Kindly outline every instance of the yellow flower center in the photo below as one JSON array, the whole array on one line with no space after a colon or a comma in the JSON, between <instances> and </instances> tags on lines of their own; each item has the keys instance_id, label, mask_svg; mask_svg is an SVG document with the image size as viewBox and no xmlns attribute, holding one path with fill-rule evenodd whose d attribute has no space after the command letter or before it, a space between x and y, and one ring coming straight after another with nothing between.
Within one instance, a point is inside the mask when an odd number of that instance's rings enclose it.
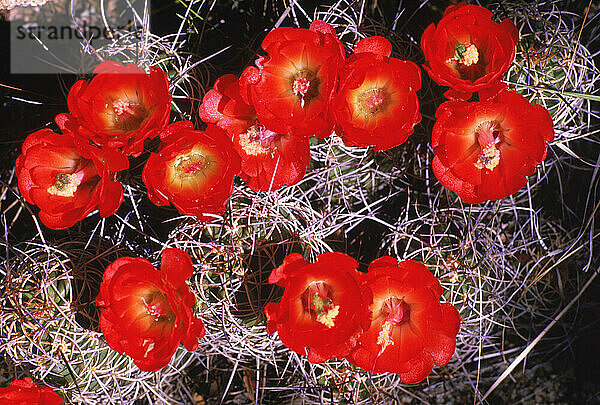
<instances>
[{"instance_id":1,"label":"yellow flower center","mask_svg":"<svg viewBox=\"0 0 600 405\"><path fill-rule=\"evenodd\" d=\"M312 296L310 308L317 314L316 320L324 325L329 328L333 327L335 319L339 313L339 305L333 305L333 301L325 296L321 296L317 291Z\"/></svg>"},{"instance_id":2,"label":"yellow flower center","mask_svg":"<svg viewBox=\"0 0 600 405\"><path fill-rule=\"evenodd\" d=\"M171 192L179 192L184 189L194 193L199 193L208 184L210 180L219 170L219 162L214 154L200 146L194 146L190 152L181 154L172 159L167 165L167 169L165 173L165 179Z\"/></svg>"},{"instance_id":3,"label":"yellow flower center","mask_svg":"<svg viewBox=\"0 0 600 405\"><path fill-rule=\"evenodd\" d=\"M479 62L479 53L477 48L474 44L467 45L459 43L455 48L455 58L457 62L466 66L470 66Z\"/></svg>"},{"instance_id":4,"label":"yellow flower center","mask_svg":"<svg viewBox=\"0 0 600 405\"><path fill-rule=\"evenodd\" d=\"M245 132L239 135L239 143L242 149L249 155L254 156L271 154L269 155L274 158L274 149L277 149L273 142L278 138L278 134L267 129L259 125L254 125Z\"/></svg>"},{"instance_id":5,"label":"yellow flower center","mask_svg":"<svg viewBox=\"0 0 600 405\"><path fill-rule=\"evenodd\" d=\"M73 197L77 189L81 182L83 176L76 173L72 174L61 173L56 176L56 180L54 184L46 190L49 194L54 195L65 197Z\"/></svg>"},{"instance_id":6,"label":"yellow flower center","mask_svg":"<svg viewBox=\"0 0 600 405\"><path fill-rule=\"evenodd\" d=\"M193 151L189 153L177 156L170 165L177 176L182 177L186 177L193 176L209 168L211 163L207 156L196 151Z\"/></svg>"},{"instance_id":7,"label":"yellow flower center","mask_svg":"<svg viewBox=\"0 0 600 405\"><path fill-rule=\"evenodd\" d=\"M351 99L356 114L361 115L366 121L377 115L386 111L391 101L391 99L388 93L384 87L379 87L373 83L365 84L352 92Z\"/></svg>"},{"instance_id":8,"label":"yellow flower center","mask_svg":"<svg viewBox=\"0 0 600 405\"><path fill-rule=\"evenodd\" d=\"M483 149L479 159L475 162L475 166L480 169L484 169L493 170L498 164L500 160L500 151L493 145L486 145Z\"/></svg>"},{"instance_id":9,"label":"yellow flower center","mask_svg":"<svg viewBox=\"0 0 600 405\"><path fill-rule=\"evenodd\" d=\"M340 305L335 305L331 297L330 288L323 281L318 281L310 284L303 295L306 296L306 308L316 321L322 324L328 328L335 326L335 318L339 315Z\"/></svg>"}]
</instances>

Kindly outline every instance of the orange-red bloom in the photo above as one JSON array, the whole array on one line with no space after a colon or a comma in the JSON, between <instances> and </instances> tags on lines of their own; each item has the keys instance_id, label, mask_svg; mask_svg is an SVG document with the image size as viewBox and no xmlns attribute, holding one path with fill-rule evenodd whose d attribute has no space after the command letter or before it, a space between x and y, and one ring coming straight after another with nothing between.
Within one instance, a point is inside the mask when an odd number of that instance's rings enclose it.
<instances>
[{"instance_id":1,"label":"orange-red bloom","mask_svg":"<svg viewBox=\"0 0 600 405\"><path fill-rule=\"evenodd\" d=\"M503 90L495 98L482 102L447 101L441 105L436 113L437 120L433 128L432 143L435 156L432 163L434 174L445 187L457 193L463 201L474 204L503 198L516 192L528 182L526 176L535 173L537 164L546 158L547 143L554 139L553 123L548 111L540 105L533 105L517 92L510 90Z\"/></svg>"},{"instance_id":2,"label":"orange-red bloom","mask_svg":"<svg viewBox=\"0 0 600 405\"><path fill-rule=\"evenodd\" d=\"M11 383L9 387L4 388L0 388L0 403L6 405L59 405L63 403L63 399L55 392L51 388L37 385L29 377L25 377L24 380L16 380Z\"/></svg>"},{"instance_id":3,"label":"orange-red bloom","mask_svg":"<svg viewBox=\"0 0 600 405\"><path fill-rule=\"evenodd\" d=\"M344 254L335 252L320 254L315 263L307 263L300 254L294 253L286 257L282 265L273 270L269 278L269 283L276 284L286 288L280 303L268 303L265 310L268 320L267 330L270 334L277 331L280 339L290 350L302 355L308 350L308 361L318 363L336 357L341 358L347 356L355 345L362 331L368 327L370 314L368 309L371 299L368 289L359 289L360 273L356 270L358 262Z\"/></svg>"},{"instance_id":4,"label":"orange-red bloom","mask_svg":"<svg viewBox=\"0 0 600 405\"><path fill-rule=\"evenodd\" d=\"M70 130L64 115L58 115L57 122L63 131L62 136L49 129L43 129L30 134L24 142L21 155L17 158L15 171L18 178L18 188L27 202L37 205L41 210L38 216L47 227L54 229L62 229L70 227L97 208L102 217L108 217L116 211L122 202L123 192L121 184L114 180L114 173L128 168L128 160L117 150L110 148L101 149L90 145L75 145L74 134Z\"/></svg>"},{"instance_id":5,"label":"orange-red bloom","mask_svg":"<svg viewBox=\"0 0 600 405\"><path fill-rule=\"evenodd\" d=\"M515 48L518 41L518 30L512 21L505 19L499 24L491 20L492 12L480 6L461 4L449 6L437 26L431 24L425 31L421 39L421 45L426 61L424 67L434 81L441 85L452 87L445 95L452 99L468 100L472 93L484 90L479 99L487 99L498 91L501 75L507 71L515 56Z\"/></svg>"},{"instance_id":6,"label":"orange-red bloom","mask_svg":"<svg viewBox=\"0 0 600 405\"><path fill-rule=\"evenodd\" d=\"M183 214L196 216L199 220L207 220L213 218L209 214L222 214L225 210L226 203L233 190L234 175L240 171L240 158L236 152L226 132L215 125L209 124L205 131L192 130L190 122L177 122L169 126L163 133L161 146L158 153L152 153L144 167L142 177L147 187L150 200L158 205L166 205L170 202Z\"/></svg>"},{"instance_id":7,"label":"orange-red bloom","mask_svg":"<svg viewBox=\"0 0 600 405\"><path fill-rule=\"evenodd\" d=\"M372 317L370 326L360 338L357 346L348 359L354 364L370 372L396 372L404 383L417 383L427 377L435 364L441 366L447 364L455 351L456 339L460 323L460 316L455 307L448 303L440 303L442 288L437 280L422 263L411 261L400 262L390 257L382 257L372 262L360 288L370 290L374 298L371 305Z\"/></svg>"},{"instance_id":8,"label":"orange-red bloom","mask_svg":"<svg viewBox=\"0 0 600 405\"><path fill-rule=\"evenodd\" d=\"M247 182L248 187L256 191L275 190L284 185L294 185L303 178L310 160L310 145L307 137L276 133L264 127L256 118L256 113L253 107L245 103L239 92L239 82L236 76L230 74L219 77L212 89L207 92L199 109L200 118L205 122L214 123L228 132L232 137L234 147L242 159L240 177Z\"/></svg>"},{"instance_id":9,"label":"orange-red bloom","mask_svg":"<svg viewBox=\"0 0 600 405\"><path fill-rule=\"evenodd\" d=\"M337 84L338 73L344 62L344 50L332 27L320 20L315 20L308 29L284 27L276 28L267 35L262 44L262 48L269 54L265 57L259 57L256 62L256 66L247 67L240 78L241 95L249 103L255 107L259 122L270 130L282 134L325 137L329 136L333 128L333 121L330 116L330 103Z\"/></svg>"},{"instance_id":10,"label":"orange-red bloom","mask_svg":"<svg viewBox=\"0 0 600 405\"><path fill-rule=\"evenodd\" d=\"M180 249L168 248L163 251L160 271L155 269L149 261L138 257L121 257L108 266L104 274L96 304L101 308L100 327L108 345L114 350L129 356L142 371L156 371L167 365L181 342L189 352L195 350L198 345L198 339L204 336L205 332L203 322L192 313L196 299L185 282L193 273L193 266L190 256Z\"/></svg>"},{"instance_id":11,"label":"orange-red bloom","mask_svg":"<svg viewBox=\"0 0 600 405\"><path fill-rule=\"evenodd\" d=\"M376 150L386 150L403 143L412 132L414 127L421 119L416 91L420 89L421 84L420 69L412 62L389 57L392 49L388 40L382 37L375 36L363 39L356 45L354 53L348 60L341 74L339 89L335 97L333 109L336 123L336 132L342 136L345 144L355 146L374 146Z\"/></svg>"},{"instance_id":12,"label":"orange-red bloom","mask_svg":"<svg viewBox=\"0 0 600 405\"><path fill-rule=\"evenodd\" d=\"M102 147L106 146L121 148L126 155L138 156L142 153L144 140L158 135L167 124L170 116L172 98L169 93L167 76L159 67L150 67L148 75L143 69L131 64L124 65L111 61L106 61L97 66L95 70L96 75L89 83L83 79L75 83L69 91L68 104L71 113L82 127L80 131L81 136Z\"/></svg>"}]
</instances>

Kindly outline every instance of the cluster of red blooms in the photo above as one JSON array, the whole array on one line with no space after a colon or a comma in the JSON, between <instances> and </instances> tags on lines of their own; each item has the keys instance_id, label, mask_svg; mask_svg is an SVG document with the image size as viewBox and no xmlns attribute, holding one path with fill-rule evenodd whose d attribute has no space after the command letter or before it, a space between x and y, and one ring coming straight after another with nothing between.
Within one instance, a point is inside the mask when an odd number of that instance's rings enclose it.
<instances>
[{"instance_id":1,"label":"cluster of red blooms","mask_svg":"<svg viewBox=\"0 0 600 405\"><path fill-rule=\"evenodd\" d=\"M103 218L117 211L123 196L122 186L116 180L116 173L128 168L128 156L137 157L143 152L144 140L160 136L161 143L157 152L151 154L143 170L143 179L150 199L157 205L173 204L180 212L205 220L222 213L233 188L234 175L240 175L254 191L264 191L295 184L303 178L310 160L309 136L328 137L335 128L348 145L373 146L378 150L390 148L404 142L421 118L416 93L420 86L420 71L414 63L389 57L392 45L383 37L370 37L359 42L352 56L345 60L344 50L332 27L321 21L314 21L309 29L277 28L267 35L262 45L268 56L257 58L256 67L248 67L239 79L233 75L223 75L205 95L199 110L200 118L210 124L205 131L194 130L190 121L180 121L168 125L172 98L169 94L166 74L159 68L151 67L149 75L137 66L106 62L98 66L91 81L80 80L69 90L68 103L71 114L59 114L55 120L63 134L44 129L33 133L26 140L15 166L21 192L27 201L40 207L40 220L50 228L63 229L71 226L97 208Z\"/></svg>"},{"instance_id":2,"label":"cluster of red blooms","mask_svg":"<svg viewBox=\"0 0 600 405\"><path fill-rule=\"evenodd\" d=\"M421 84L420 71L415 63L392 58L390 41L378 36L361 39L348 59L333 27L317 19L308 29L278 28L268 33L261 46L268 55L260 57L238 77L230 74L220 77L205 95L198 114L208 125L205 131L194 130L189 120L168 124L172 100L165 71L152 66L147 73L137 66L106 62L99 65L92 81L79 80L67 95L70 114L59 114L55 119L61 134L46 128L29 135L16 162L19 189L27 201L40 207L41 222L54 229L68 228L97 208L102 218L114 214L124 195L115 173L128 169L128 157L139 157L148 138L161 137L158 151L150 155L142 173L149 197L157 205L173 204L180 212L205 220L222 213L233 188L234 175L239 175L253 190L264 191L295 184L303 178L310 160L309 136L325 138L334 130L349 145L389 149L404 142L421 119L417 94ZM286 289L280 303L267 304L268 333L277 331L282 341L292 350L318 363L338 356L370 372L395 372L407 383L417 383L428 376L434 365L445 365L454 353L460 318L454 306L439 301L442 291L439 282L421 263L384 257L372 262L366 275L357 271L357 262L343 253L325 253L314 263L307 263L299 254L291 254L268 278ZM521 189L546 155L547 144L554 136L550 113L499 82L514 58L518 32L512 21L493 22L489 11L476 5L450 5L438 25L428 26L421 40L428 74L438 83L452 88L444 94L450 99L438 107L432 138L434 173L441 183L469 204L500 199ZM194 272L190 256L178 249L164 249L160 272L145 259L128 257L118 259L107 268L96 303L101 309L100 326L110 347L131 356L140 369L152 372L165 366L181 342L189 350L195 350L205 330L201 320L193 316L194 297L184 281ZM49 391L26 379L0 391L0 398L24 394L57 402ZM480 101L467 102L475 92Z\"/></svg>"},{"instance_id":3,"label":"cluster of red blooms","mask_svg":"<svg viewBox=\"0 0 600 405\"><path fill-rule=\"evenodd\" d=\"M157 67L150 67L148 74L140 68L130 64L124 65L114 62L103 62L95 70L96 75L91 81L79 80L69 91L68 104L71 114L60 114L55 118L62 135L46 128L31 134L24 143L21 156L17 157L16 166L19 189L26 200L40 207L39 217L45 225L54 229L68 228L97 208L102 217L110 216L117 210L123 199L122 185L116 180L116 173L129 167L128 156L137 157L142 153L145 140L160 136L161 142L158 152L151 155L144 168L143 179L147 186L149 198L158 205L174 204L182 213L205 219L204 213L219 214L225 210L225 203L232 191L234 176L240 169L240 160L225 132L212 124L204 131L194 131L190 122L182 121L168 125L172 99L166 73Z\"/></svg>"},{"instance_id":4,"label":"cluster of red blooms","mask_svg":"<svg viewBox=\"0 0 600 405\"><path fill-rule=\"evenodd\" d=\"M316 19L308 29L281 27L270 32L261 44L267 56L261 56L238 77L230 74L220 77L205 95L198 116L209 124L205 131L194 130L189 121L168 124L172 104L165 72L153 66L148 74L136 66L104 61L95 71L96 75L90 82L79 80L67 95L70 113L56 116L62 135L45 128L28 136L15 166L21 192L28 202L39 205L41 222L54 229L68 228L97 208L103 218L116 212L124 194L115 174L128 168L127 156L140 156L146 139L160 136L161 144L157 153L152 153L142 173L149 197L156 205L173 204L180 212L204 220L223 213L237 173L253 190L264 191L295 184L303 178L310 160L309 136L326 137L335 129L347 145L373 146L375 150L386 150L404 142L421 119L417 94L421 84L420 71L415 63L390 57L392 46L386 38L375 36L360 40L348 59L333 27ZM479 6L460 4L448 7L440 23L427 27L420 42L426 59L425 69L437 83L452 87L444 94L451 99L439 107L432 136L434 173L443 185L454 191L466 202L475 203L500 199L521 189L546 155L546 141L553 140L553 123L546 109L507 89L499 80L514 59L518 32L512 21L493 22L489 10ZM480 101L466 102L475 91Z\"/></svg>"},{"instance_id":5,"label":"cluster of red blooms","mask_svg":"<svg viewBox=\"0 0 600 405\"><path fill-rule=\"evenodd\" d=\"M427 377L435 365L442 366L449 362L455 350L456 338L460 324L460 316L455 307L448 303L440 303L442 289L438 281L423 264L415 261L398 261L391 257L382 257L372 262L366 274L357 271L357 262L347 255L335 252L320 254L315 263L308 263L298 254L289 255L281 266L272 271L268 281L286 288L280 303L270 303L264 308L268 319L267 332L272 333L277 331L280 339L288 348L301 355L306 355L309 361L317 363L333 358L346 358L353 364L369 372L396 372L404 383L417 383Z\"/></svg>"},{"instance_id":6,"label":"cluster of red blooms","mask_svg":"<svg viewBox=\"0 0 600 405\"><path fill-rule=\"evenodd\" d=\"M309 137L326 138L335 130L349 146L374 146L376 150L385 150L403 143L421 119L416 91L420 88L420 71L415 63L390 57L392 46L386 38L376 36L363 39L356 46L352 55L346 59L343 47L332 27L320 20L315 20L308 29L283 27L270 31L261 45L268 56L259 56L254 65L247 67L239 78L230 74L220 77L205 95L199 110L200 119L223 128L232 137L235 148L242 158L241 177L256 191L275 189L285 185L293 185L302 179L310 162Z\"/></svg>"},{"instance_id":7,"label":"cluster of red blooms","mask_svg":"<svg viewBox=\"0 0 600 405\"><path fill-rule=\"evenodd\" d=\"M434 173L442 185L458 194L463 201L474 204L503 198L516 192L527 183L527 176L535 172L537 164L546 159L546 143L554 139L553 123L548 111L540 105L532 105L516 91L509 90L500 81L501 76L507 71L514 58L518 34L516 26L507 19L498 24L491 20L492 13L483 7L461 3L448 7L438 25L432 24L425 31L420 42L426 59L425 69L438 84L451 87L444 95L451 100L439 105L432 135L432 144L435 157L432 164ZM478 92L479 102L468 102L474 92Z\"/></svg>"}]
</instances>

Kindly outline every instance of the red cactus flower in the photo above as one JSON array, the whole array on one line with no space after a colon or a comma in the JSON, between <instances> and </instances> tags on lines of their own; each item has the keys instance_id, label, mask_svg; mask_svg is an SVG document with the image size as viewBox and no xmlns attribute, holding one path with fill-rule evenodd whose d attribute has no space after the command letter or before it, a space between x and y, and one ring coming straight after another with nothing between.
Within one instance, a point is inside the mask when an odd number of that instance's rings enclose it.
<instances>
[{"instance_id":1,"label":"red cactus flower","mask_svg":"<svg viewBox=\"0 0 600 405\"><path fill-rule=\"evenodd\" d=\"M437 280L422 263L411 261L398 261L390 257L382 257L371 263L360 288L371 290L374 299L371 305L372 317L370 326L360 338L358 344L348 359L354 364L370 372L392 372L398 374L403 382L411 384L419 382L428 376L434 365L442 366L448 363L455 351L456 339L460 323L460 316L455 307L448 303L440 303L442 288Z\"/></svg>"},{"instance_id":2,"label":"red cactus flower","mask_svg":"<svg viewBox=\"0 0 600 405\"><path fill-rule=\"evenodd\" d=\"M95 70L96 75L89 83L83 79L75 83L69 91L68 104L70 111L82 127L80 135L100 146L121 148L126 155L139 156L143 149L144 140L159 135L161 129L167 125L170 116L172 99L168 90L168 82L165 72L157 67L150 67L148 75L143 69L131 64L122 65L111 60L100 64Z\"/></svg>"},{"instance_id":3,"label":"red cactus flower","mask_svg":"<svg viewBox=\"0 0 600 405\"><path fill-rule=\"evenodd\" d=\"M286 185L290 186L299 182L304 176L310 161L310 144L307 137L297 137L286 134L277 134L258 124L249 127L246 131L235 136L233 140L234 147L242 159L242 167L240 175L250 188L256 191L263 191L274 190Z\"/></svg>"},{"instance_id":4,"label":"red cactus flower","mask_svg":"<svg viewBox=\"0 0 600 405\"><path fill-rule=\"evenodd\" d=\"M7 388L0 388L0 403L7 405L59 405L63 403L63 399L49 387L39 386L33 382L31 378L25 376L24 380L15 380Z\"/></svg>"},{"instance_id":5,"label":"red cactus flower","mask_svg":"<svg viewBox=\"0 0 600 405\"><path fill-rule=\"evenodd\" d=\"M215 125L210 124L205 131L192 130L190 122L178 122L170 125L164 132L161 146L158 153L152 153L143 169L142 178L147 187L150 200L158 205L166 205L170 202L183 214L196 216L199 220L209 220L212 216L204 214L223 214L226 203L233 190L234 175L240 171L240 158L236 152L226 132Z\"/></svg>"},{"instance_id":6,"label":"red cactus flower","mask_svg":"<svg viewBox=\"0 0 600 405\"><path fill-rule=\"evenodd\" d=\"M475 204L490 200L498 200L516 192L526 184L528 175L535 173L537 164L546 158L547 143L554 139L553 123L548 111L540 105L533 105L517 92L510 90L503 90L495 98L481 102L448 101L440 105L436 114L437 120L433 128L432 143L435 156L432 164L435 176L447 188L455 192L466 202Z\"/></svg>"},{"instance_id":7,"label":"red cactus flower","mask_svg":"<svg viewBox=\"0 0 600 405\"><path fill-rule=\"evenodd\" d=\"M257 121L254 108L244 102L239 92L239 81L235 75L225 75L217 79L212 89L207 92L199 109L200 118L205 122L214 123L225 130L232 136L234 147L242 159L240 176L247 182L248 187L256 191L274 190L286 185L294 185L303 178L310 160L310 145L307 137L276 133L266 128Z\"/></svg>"},{"instance_id":8,"label":"red cactus flower","mask_svg":"<svg viewBox=\"0 0 600 405\"><path fill-rule=\"evenodd\" d=\"M291 350L303 356L308 349L308 361L318 363L336 357L341 358L347 356L355 345L362 331L368 327L370 314L368 308L372 300L368 290L359 288L360 273L356 270L358 262L344 254L335 252L320 254L315 263L308 263L297 253L288 255L281 266L273 270L269 278L269 283L281 285L285 290L280 303L268 303L265 310L268 320L267 331L271 334L277 330L280 340Z\"/></svg>"},{"instance_id":9,"label":"red cactus flower","mask_svg":"<svg viewBox=\"0 0 600 405\"><path fill-rule=\"evenodd\" d=\"M344 50L332 27L321 21L315 20L308 29L281 27L270 32L263 41L262 46L269 56L257 58L256 65L246 68L240 79L241 94L249 104L254 106L260 123L270 130L278 133L307 136L327 137L333 129L333 121L330 117L330 103L337 84L338 73L344 62Z\"/></svg>"},{"instance_id":10,"label":"red cactus flower","mask_svg":"<svg viewBox=\"0 0 600 405\"><path fill-rule=\"evenodd\" d=\"M493 96L499 89L500 76L507 71L514 58L519 35L516 27L512 21L505 19L499 24L491 20L492 12L480 6L461 4L449 6L437 26L431 24L425 31L421 39L421 45L426 61L424 67L434 81L441 85L452 87L445 95L447 98L465 100L470 99L472 92L485 91L479 96L482 100Z\"/></svg>"},{"instance_id":11,"label":"red cactus flower","mask_svg":"<svg viewBox=\"0 0 600 405\"><path fill-rule=\"evenodd\" d=\"M195 350L198 345L198 339L204 336L204 326L201 320L193 315L195 298L185 282L193 273L193 267L190 255L179 249L169 248L162 251L161 270L156 270L149 261L138 257L121 257L108 266L104 274L96 304L101 308L100 327L108 345L114 350L131 357L141 371L156 371L167 365L181 342L189 352Z\"/></svg>"},{"instance_id":12,"label":"red cactus flower","mask_svg":"<svg viewBox=\"0 0 600 405\"><path fill-rule=\"evenodd\" d=\"M121 184L114 180L114 173L128 168L128 159L117 150L110 148L101 149L90 145L76 145L74 141L75 136L67 124L65 115L59 115L56 119L63 132L62 136L49 129L43 129L30 134L24 142L21 155L17 158L15 172L18 178L18 188L27 202L37 205L41 210L38 216L47 227L54 229L65 229L75 224L98 207L101 217L107 217L115 213L122 201L123 193Z\"/></svg>"},{"instance_id":13,"label":"red cactus flower","mask_svg":"<svg viewBox=\"0 0 600 405\"><path fill-rule=\"evenodd\" d=\"M355 146L374 146L376 150L386 150L403 143L412 132L414 127L421 119L416 91L420 89L421 84L420 69L412 62L389 57L392 49L388 40L382 37L375 36L363 39L356 45L354 53L348 60L341 74L339 89L335 97L333 110L336 123L336 132L342 136L345 144Z\"/></svg>"}]
</instances>

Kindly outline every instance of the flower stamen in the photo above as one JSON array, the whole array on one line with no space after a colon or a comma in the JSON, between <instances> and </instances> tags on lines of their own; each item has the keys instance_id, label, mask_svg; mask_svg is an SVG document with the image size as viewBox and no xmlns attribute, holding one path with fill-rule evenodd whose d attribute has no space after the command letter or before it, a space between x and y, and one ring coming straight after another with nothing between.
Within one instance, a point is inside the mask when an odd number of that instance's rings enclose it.
<instances>
[{"instance_id":1,"label":"flower stamen","mask_svg":"<svg viewBox=\"0 0 600 405\"><path fill-rule=\"evenodd\" d=\"M239 143L243 150L249 155L255 156L269 154L273 157L276 147L274 143L278 136L276 132L271 131L260 125L254 125L245 132L239 135Z\"/></svg>"},{"instance_id":2,"label":"flower stamen","mask_svg":"<svg viewBox=\"0 0 600 405\"><path fill-rule=\"evenodd\" d=\"M324 313L317 316L317 321L322 324L329 328L331 328L335 325L334 321L337 316L339 313L339 305L337 305L330 308Z\"/></svg>"},{"instance_id":3,"label":"flower stamen","mask_svg":"<svg viewBox=\"0 0 600 405\"><path fill-rule=\"evenodd\" d=\"M378 335L377 341L377 345L381 346L379 353L380 356L385 350L388 347L395 343L391 335L394 326L401 324L409 319L410 309L408 305L401 299L394 297L389 297L384 303L381 309L382 313L385 315L385 319L382 324L382 328Z\"/></svg>"},{"instance_id":4,"label":"flower stamen","mask_svg":"<svg viewBox=\"0 0 600 405\"><path fill-rule=\"evenodd\" d=\"M145 297L141 297L143 303L147 314L156 322L173 322L173 314L171 309L165 296L159 293L155 293L147 298Z\"/></svg>"},{"instance_id":5,"label":"flower stamen","mask_svg":"<svg viewBox=\"0 0 600 405\"><path fill-rule=\"evenodd\" d=\"M385 111L386 106L389 102L389 97L387 96L385 88L372 88L369 87L365 88L359 88L356 92L356 97L354 102L358 113L366 119L368 119L377 114Z\"/></svg>"},{"instance_id":6,"label":"flower stamen","mask_svg":"<svg viewBox=\"0 0 600 405\"><path fill-rule=\"evenodd\" d=\"M113 111L114 111L116 115L121 116L126 113L128 113L132 115L135 113L135 110L131 103L127 100L121 99L117 99L112 102Z\"/></svg>"},{"instance_id":7,"label":"flower stamen","mask_svg":"<svg viewBox=\"0 0 600 405\"><path fill-rule=\"evenodd\" d=\"M481 149L481 153L478 159L475 163L475 166L479 169L484 169L493 170L498 164L500 160L500 151L497 147L497 145L501 140L501 131L497 129L497 125L493 122L485 122L479 125L476 130L475 133L477 137L477 141Z\"/></svg>"},{"instance_id":8,"label":"flower stamen","mask_svg":"<svg viewBox=\"0 0 600 405\"><path fill-rule=\"evenodd\" d=\"M292 91L295 95L300 97L301 101L301 107L303 108L305 104L305 97L309 90L311 82L307 78L303 77L299 77L293 81L292 86Z\"/></svg>"},{"instance_id":9,"label":"flower stamen","mask_svg":"<svg viewBox=\"0 0 600 405\"><path fill-rule=\"evenodd\" d=\"M382 91L377 90L375 91L374 91L366 98L365 103L370 110L375 110L384 102L384 98L381 92Z\"/></svg>"},{"instance_id":10,"label":"flower stamen","mask_svg":"<svg viewBox=\"0 0 600 405\"><path fill-rule=\"evenodd\" d=\"M335 320L339 313L340 305L334 305L332 298L331 300L328 287L322 282L314 282L306 289L305 294L307 297L305 302L307 302L306 307L309 313L316 315L315 320L328 328L335 326Z\"/></svg>"},{"instance_id":11,"label":"flower stamen","mask_svg":"<svg viewBox=\"0 0 600 405\"><path fill-rule=\"evenodd\" d=\"M381 346L379 353L382 353L389 346L394 345L395 342L391 336L391 331L393 326L392 322L387 320L383 322L381 331L379 332L377 340L377 345Z\"/></svg>"},{"instance_id":12,"label":"flower stamen","mask_svg":"<svg viewBox=\"0 0 600 405\"><path fill-rule=\"evenodd\" d=\"M340 305L333 305L333 301L326 297L321 297L318 293L314 293L310 302L310 306L317 314L317 322L321 323L329 328L331 328L335 325L334 321L336 316L340 313Z\"/></svg>"},{"instance_id":13,"label":"flower stamen","mask_svg":"<svg viewBox=\"0 0 600 405\"><path fill-rule=\"evenodd\" d=\"M470 66L479 62L479 53L477 47L473 44L467 45L460 43L455 46L454 58L457 62L466 66Z\"/></svg>"},{"instance_id":14,"label":"flower stamen","mask_svg":"<svg viewBox=\"0 0 600 405\"><path fill-rule=\"evenodd\" d=\"M78 187L81 183L82 177L76 174L71 174L61 173L56 176L55 184L48 188L47 191L49 194L54 195L65 197L73 197Z\"/></svg>"},{"instance_id":15,"label":"flower stamen","mask_svg":"<svg viewBox=\"0 0 600 405\"><path fill-rule=\"evenodd\" d=\"M207 169L210 165L210 161L205 155L195 152L187 154L178 156L173 164L173 166L176 172L181 175L194 175Z\"/></svg>"},{"instance_id":16,"label":"flower stamen","mask_svg":"<svg viewBox=\"0 0 600 405\"><path fill-rule=\"evenodd\" d=\"M491 144L484 147L481 154L479 158L475 163L475 166L479 169L484 169L492 170L498 165L500 158L500 151L493 145Z\"/></svg>"}]
</instances>

